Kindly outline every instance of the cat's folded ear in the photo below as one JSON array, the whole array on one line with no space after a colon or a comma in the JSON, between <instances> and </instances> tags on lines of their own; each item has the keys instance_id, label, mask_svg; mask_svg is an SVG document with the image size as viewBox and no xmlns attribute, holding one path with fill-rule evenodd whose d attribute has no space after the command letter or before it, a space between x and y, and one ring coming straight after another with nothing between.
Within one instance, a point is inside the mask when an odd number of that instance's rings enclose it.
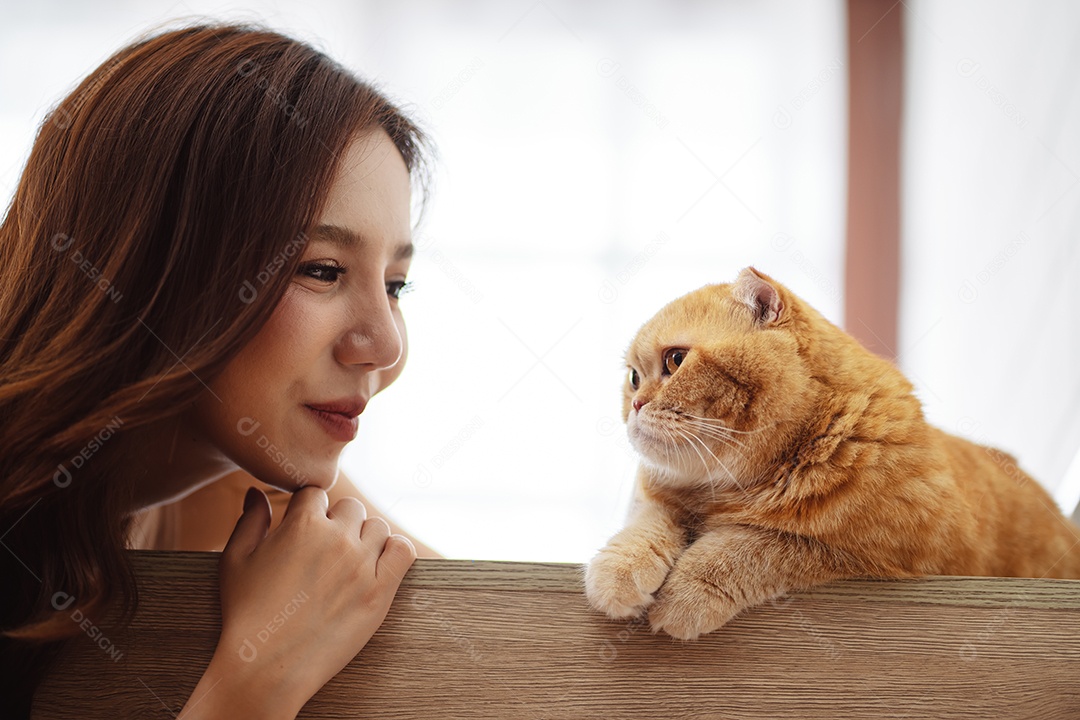
<instances>
[{"instance_id":1,"label":"cat's folded ear","mask_svg":"<svg viewBox=\"0 0 1080 720\"><path fill-rule=\"evenodd\" d=\"M762 327L774 325L780 320L785 310L785 306L777 286L769 278L752 267L747 267L740 272L732 288L732 297L736 300L750 309L754 314L755 321Z\"/></svg>"}]
</instances>

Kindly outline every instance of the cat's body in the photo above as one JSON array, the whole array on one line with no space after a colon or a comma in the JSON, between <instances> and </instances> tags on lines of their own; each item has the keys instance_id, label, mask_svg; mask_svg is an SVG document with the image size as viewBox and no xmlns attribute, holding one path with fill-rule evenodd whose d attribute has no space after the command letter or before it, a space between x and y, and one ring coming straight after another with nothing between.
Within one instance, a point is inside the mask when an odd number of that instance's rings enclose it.
<instances>
[{"instance_id":1,"label":"cat's body","mask_svg":"<svg viewBox=\"0 0 1080 720\"><path fill-rule=\"evenodd\" d=\"M928 425L909 381L890 363L872 354L775 281L747 268L734 284L707 286L667 305L639 331L626 356L630 371L624 395L624 413L631 441L643 456L629 522L591 562L586 573L586 594L594 607L616 618L637 616L647 609L652 627L684 639L718 628L743 610L783 593L844 577L910 577L935 574L1080 578L1080 529L1065 519L1044 489L1003 452L971 443Z\"/></svg>"}]
</instances>

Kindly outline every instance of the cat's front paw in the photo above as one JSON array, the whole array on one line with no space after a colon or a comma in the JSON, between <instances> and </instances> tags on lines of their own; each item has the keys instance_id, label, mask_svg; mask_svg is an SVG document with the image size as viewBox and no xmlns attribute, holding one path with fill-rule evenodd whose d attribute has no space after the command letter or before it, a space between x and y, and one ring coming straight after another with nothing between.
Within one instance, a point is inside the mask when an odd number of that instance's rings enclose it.
<instances>
[{"instance_id":1,"label":"cat's front paw","mask_svg":"<svg viewBox=\"0 0 1080 720\"><path fill-rule=\"evenodd\" d=\"M722 627L742 609L727 590L713 583L683 572L677 566L657 594L655 601L649 609L649 622L653 632L664 632L677 639L691 640Z\"/></svg>"},{"instance_id":2,"label":"cat's front paw","mask_svg":"<svg viewBox=\"0 0 1080 720\"><path fill-rule=\"evenodd\" d=\"M610 546L599 552L587 567L585 578L586 596L592 607L614 619L637 617L653 602L653 594L662 585L671 567L661 558L652 552L633 553L625 548L614 548Z\"/></svg>"}]
</instances>

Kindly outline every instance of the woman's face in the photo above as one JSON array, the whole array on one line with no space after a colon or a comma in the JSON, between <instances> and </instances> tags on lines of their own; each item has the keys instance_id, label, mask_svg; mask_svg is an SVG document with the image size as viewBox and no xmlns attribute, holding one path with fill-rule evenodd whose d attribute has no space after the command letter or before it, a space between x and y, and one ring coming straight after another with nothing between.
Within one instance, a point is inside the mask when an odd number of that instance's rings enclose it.
<instances>
[{"instance_id":1,"label":"woman's face","mask_svg":"<svg viewBox=\"0 0 1080 720\"><path fill-rule=\"evenodd\" d=\"M266 483L291 491L308 484L329 489L337 477L339 454L356 432L356 419L369 399L399 376L407 356L406 329L397 299L405 283L412 253L410 215L410 179L402 157L382 129L360 136L346 149L317 230L297 243L303 250L299 270L267 323L209 386L213 394L203 392L195 406L196 421L207 430L211 442L236 464Z\"/></svg>"}]
</instances>

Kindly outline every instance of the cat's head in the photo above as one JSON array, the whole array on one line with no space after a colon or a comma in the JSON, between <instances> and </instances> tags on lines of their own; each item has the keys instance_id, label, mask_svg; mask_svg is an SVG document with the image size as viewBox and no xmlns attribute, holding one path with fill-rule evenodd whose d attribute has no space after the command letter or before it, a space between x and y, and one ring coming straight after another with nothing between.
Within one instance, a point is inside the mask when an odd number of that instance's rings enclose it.
<instances>
[{"instance_id":1,"label":"cat's head","mask_svg":"<svg viewBox=\"0 0 1080 720\"><path fill-rule=\"evenodd\" d=\"M790 439L799 419L812 412L815 395L821 386L814 381L815 368L808 358L816 344L816 336L840 332L783 286L752 268L743 269L734 283L705 286L669 303L642 327L626 352L627 376L624 385L623 413L630 439L645 461L673 485L695 485L708 481L715 486L752 484Z\"/></svg>"}]
</instances>

